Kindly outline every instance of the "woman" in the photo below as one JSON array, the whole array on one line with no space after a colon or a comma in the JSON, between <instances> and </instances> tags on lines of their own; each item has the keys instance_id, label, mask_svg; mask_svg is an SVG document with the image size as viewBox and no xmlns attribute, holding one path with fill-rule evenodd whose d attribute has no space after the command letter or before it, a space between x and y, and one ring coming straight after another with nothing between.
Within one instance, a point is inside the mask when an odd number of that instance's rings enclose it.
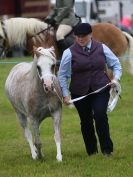
<instances>
[{"instance_id":1,"label":"woman","mask_svg":"<svg viewBox=\"0 0 133 177\"><path fill-rule=\"evenodd\" d=\"M69 104L70 99L69 92L70 91L72 99L88 94L107 85L109 85L99 92L88 96L85 98L74 103L79 115L81 123L81 130L86 148L88 155L92 155L98 152L96 135L95 134L95 128L97 133L100 145L101 151L104 155L110 156L113 151L113 143L110 136L108 120L107 111L108 102L110 97L110 82L112 87L116 85L120 78L122 74L122 69L119 60L113 53L106 45L94 40L92 37L92 28L90 24L86 23L81 23L75 28L74 32L76 40L74 44L71 47L64 51L62 58L61 63L59 70L58 76L60 84L63 94L65 104ZM113 78L111 81L108 77L105 70L105 64L112 70L113 74ZM71 79L70 86L68 90L68 79ZM94 120L95 122L95 127L94 125Z\"/></svg>"}]
</instances>

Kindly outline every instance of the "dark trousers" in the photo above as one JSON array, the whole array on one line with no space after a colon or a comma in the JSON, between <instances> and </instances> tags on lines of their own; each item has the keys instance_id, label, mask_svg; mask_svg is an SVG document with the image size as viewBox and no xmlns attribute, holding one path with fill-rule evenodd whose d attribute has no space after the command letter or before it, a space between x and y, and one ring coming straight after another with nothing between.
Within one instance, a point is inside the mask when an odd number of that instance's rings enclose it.
<instances>
[{"instance_id":1,"label":"dark trousers","mask_svg":"<svg viewBox=\"0 0 133 177\"><path fill-rule=\"evenodd\" d=\"M96 94L90 95L83 99L74 103L79 115L81 123L81 130L85 144L88 155L98 152L97 145L97 141L95 133L95 127L98 136L101 150L102 153L111 153L113 150L113 145L112 141L110 137L108 120L107 113L107 107L110 95L109 96L109 92L110 88L108 88L103 91ZM75 98L79 97L79 95L76 95L72 94L72 99ZM94 123L95 121L95 125L94 127Z\"/></svg>"}]
</instances>

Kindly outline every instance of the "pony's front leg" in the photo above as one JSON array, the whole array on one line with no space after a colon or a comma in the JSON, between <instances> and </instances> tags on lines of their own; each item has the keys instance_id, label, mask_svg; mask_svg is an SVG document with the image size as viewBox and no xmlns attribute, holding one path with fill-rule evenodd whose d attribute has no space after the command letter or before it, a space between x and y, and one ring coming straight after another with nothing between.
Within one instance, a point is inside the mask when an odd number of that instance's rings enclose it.
<instances>
[{"instance_id":1,"label":"pony's front leg","mask_svg":"<svg viewBox=\"0 0 133 177\"><path fill-rule=\"evenodd\" d=\"M33 160L37 159L38 155L36 146L33 144L32 135L32 134L29 128L26 127L24 130L25 136L30 146L32 158L35 159Z\"/></svg>"},{"instance_id":2,"label":"pony's front leg","mask_svg":"<svg viewBox=\"0 0 133 177\"><path fill-rule=\"evenodd\" d=\"M53 117L54 121L53 119L54 123L54 130L55 132L54 137L56 145L57 150L57 154L56 157L57 161L61 162L62 160L61 147L61 143L60 128L61 114L61 110L57 110L59 111L54 112Z\"/></svg>"},{"instance_id":3,"label":"pony's front leg","mask_svg":"<svg viewBox=\"0 0 133 177\"><path fill-rule=\"evenodd\" d=\"M38 121L32 119L31 125L32 123L31 127L32 125L32 131L34 135L34 145L36 149L37 154L37 158L40 159L43 157L41 150L41 143L40 138L39 125Z\"/></svg>"},{"instance_id":4,"label":"pony's front leg","mask_svg":"<svg viewBox=\"0 0 133 177\"><path fill-rule=\"evenodd\" d=\"M37 150L33 143L32 134L29 128L28 129L27 117L23 114L18 111L16 111L20 124L24 131L25 136L27 141L28 141L30 148L33 160L34 159L38 158L37 157Z\"/></svg>"}]
</instances>

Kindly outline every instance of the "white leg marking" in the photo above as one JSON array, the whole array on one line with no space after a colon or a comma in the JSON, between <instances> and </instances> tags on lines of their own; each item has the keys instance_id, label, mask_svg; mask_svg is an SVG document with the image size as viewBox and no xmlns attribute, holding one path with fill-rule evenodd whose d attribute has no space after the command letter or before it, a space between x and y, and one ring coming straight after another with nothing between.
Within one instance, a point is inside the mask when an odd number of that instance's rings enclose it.
<instances>
[{"instance_id":1,"label":"white leg marking","mask_svg":"<svg viewBox=\"0 0 133 177\"><path fill-rule=\"evenodd\" d=\"M33 143L32 138L32 134L30 130L28 129L30 128L25 128L24 132L25 130L25 136L30 146L32 157L33 159L37 159L38 155L37 154L37 150Z\"/></svg>"},{"instance_id":2,"label":"white leg marking","mask_svg":"<svg viewBox=\"0 0 133 177\"><path fill-rule=\"evenodd\" d=\"M57 142L56 141L57 153L56 157L57 161L61 162L62 160L61 147L61 143Z\"/></svg>"},{"instance_id":3,"label":"white leg marking","mask_svg":"<svg viewBox=\"0 0 133 177\"><path fill-rule=\"evenodd\" d=\"M60 111L58 111L53 114L54 124L54 128L55 134L54 133L55 144L56 142L57 153L56 157L57 161L61 162L62 160L61 148L61 144L60 129L60 125L61 115Z\"/></svg>"}]
</instances>

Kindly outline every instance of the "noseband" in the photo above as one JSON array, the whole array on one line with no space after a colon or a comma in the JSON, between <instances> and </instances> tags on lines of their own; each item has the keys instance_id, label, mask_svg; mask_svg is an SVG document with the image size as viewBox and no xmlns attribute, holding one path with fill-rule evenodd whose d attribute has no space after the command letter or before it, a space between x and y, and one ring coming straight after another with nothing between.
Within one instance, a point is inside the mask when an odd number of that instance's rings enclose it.
<instances>
[{"instance_id":1,"label":"noseband","mask_svg":"<svg viewBox=\"0 0 133 177\"><path fill-rule=\"evenodd\" d=\"M55 75L53 74L47 74L43 75L43 78L48 77L46 76L51 76L51 79L52 81L50 90L48 88L46 84L45 85L45 80L41 78L40 78L43 83L43 86L46 93L48 93L50 91L50 92L54 92L54 88L55 90L54 85L54 81Z\"/></svg>"},{"instance_id":2,"label":"noseband","mask_svg":"<svg viewBox=\"0 0 133 177\"><path fill-rule=\"evenodd\" d=\"M43 86L44 90L47 94L49 91L54 92L54 88L55 90L54 85L54 78L56 77L55 74L55 69L56 65L54 68L54 70L53 74L47 74L43 75L43 78L41 75L38 70L37 68L37 72L40 79L43 84ZM51 77L53 83L51 84L51 88L50 91L44 81L44 78L48 77L46 76L51 76Z\"/></svg>"},{"instance_id":3,"label":"noseband","mask_svg":"<svg viewBox=\"0 0 133 177\"><path fill-rule=\"evenodd\" d=\"M40 80L43 82L43 86L45 93L49 93L50 92L56 94L56 95L59 99L62 104L63 102L62 97L57 90L56 87L54 80L55 78L56 80L56 78L55 74L45 74L47 75L43 75L43 78L48 76L51 76L52 77L52 81L53 81L51 85L51 89L49 90L46 84L44 84L44 80L42 78L42 77L39 76Z\"/></svg>"}]
</instances>

